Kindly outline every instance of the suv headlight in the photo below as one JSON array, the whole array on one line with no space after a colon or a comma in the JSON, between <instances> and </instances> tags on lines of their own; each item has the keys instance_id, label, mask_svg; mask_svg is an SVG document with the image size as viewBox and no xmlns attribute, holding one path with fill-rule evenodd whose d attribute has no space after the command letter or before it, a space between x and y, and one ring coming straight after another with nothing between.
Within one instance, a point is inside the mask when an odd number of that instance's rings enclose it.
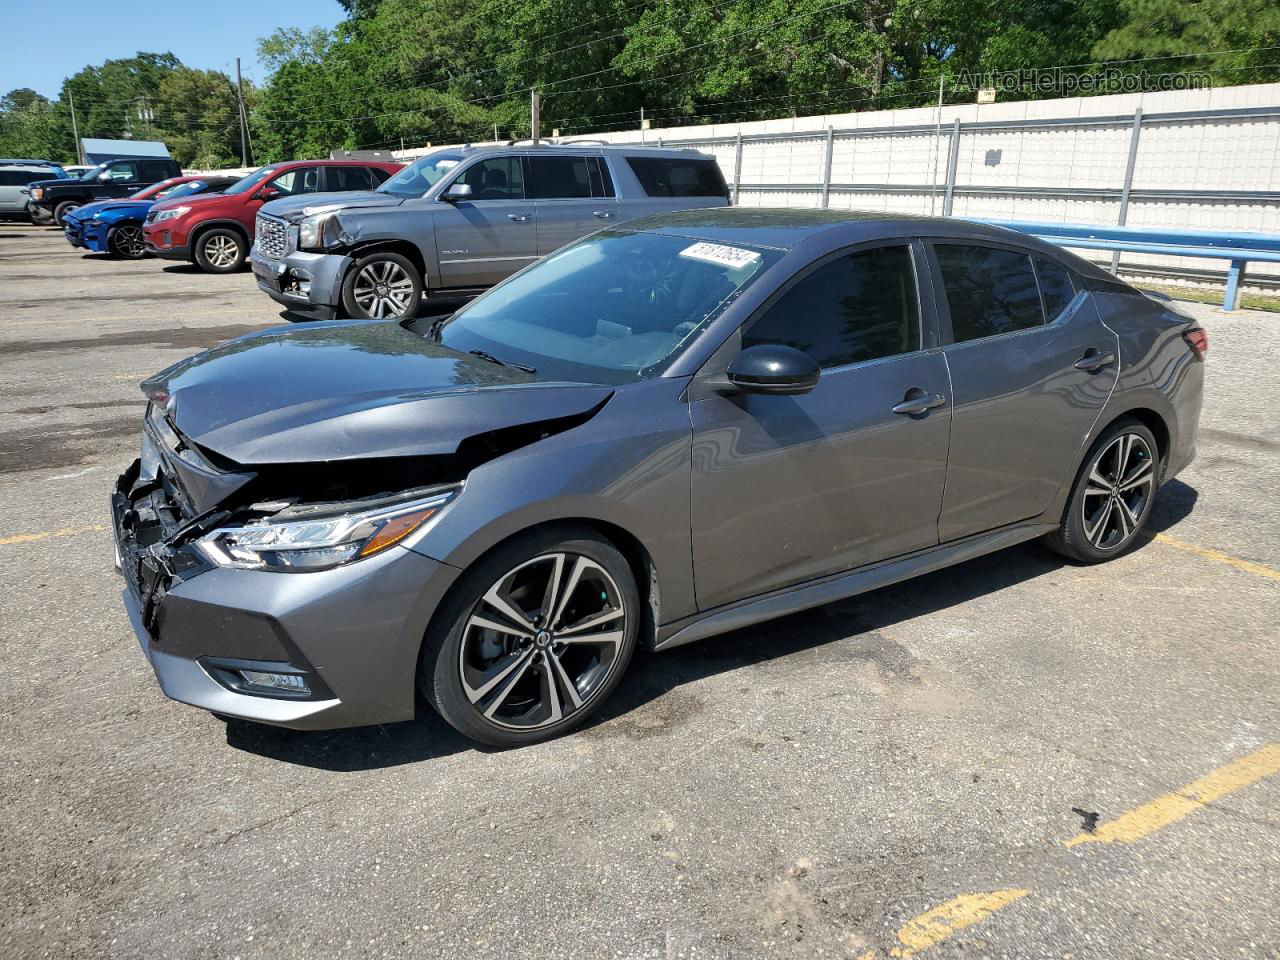
<instances>
[{"instance_id":1,"label":"suv headlight","mask_svg":"<svg viewBox=\"0 0 1280 960\"><path fill-rule=\"evenodd\" d=\"M297 517L278 522L271 519L238 527L215 530L201 540L200 545L206 556L219 565L276 571L304 572L326 569L372 556L400 542L439 513L458 492L456 488L431 496L347 513Z\"/></svg>"},{"instance_id":2,"label":"suv headlight","mask_svg":"<svg viewBox=\"0 0 1280 960\"><path fill-rule=\"evenodd\" d=\"M39 200L43 198L44 192L43 188L36 187L30 189L30 195L33 200Z\"/></svg>"},{"instance_id":3,"label":"suv headlight","mask_svg":"<svg viewBox=\"0 0 1280 960\"><path fill-rule=\"evenodd\" d=\"M161 210L156 213L152 222L161 222L181 217L190 211L192 207L184 205Z\"/></svg>"},{"instance_id":4,"label":"suv headlight","mask_svg":"<svg viewBox=\"0 0 1280 960\"><path fill-rule=\"evenodd\" d=\"M325 240L326 229L333 219L331 212L306 217L299 221L298 246L300 250L308 250L319 251L324 249L326 245Z\"/></svg>"}]
</instances>

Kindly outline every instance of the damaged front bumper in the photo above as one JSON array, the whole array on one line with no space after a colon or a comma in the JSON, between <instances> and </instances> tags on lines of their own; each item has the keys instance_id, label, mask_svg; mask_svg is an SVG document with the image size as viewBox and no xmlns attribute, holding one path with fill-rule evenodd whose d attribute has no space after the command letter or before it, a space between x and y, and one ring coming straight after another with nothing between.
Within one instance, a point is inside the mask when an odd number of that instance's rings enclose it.
<instances>
[{"instance_id":1,"label":"damaged front bumper","mask_svg":"<svg viewBox=\"0 0 1280 960\"><path fill-rule=\"evenodd\" d=\"M352 564L314 572L288 573L217 566L186 539L192 523L163 475L149 476L139 460L120 476L110 502L118 568L125 580L124 603L139 643L167 697L220 714L298 729L326 729L412 719L416 709L415 686L418 652L431 614L459 571L400 546ZM242 670L301 676L306 692L263 691L246 682Z\"/></svg>"},{"instance_id":2,"label":"damaged front bumper","mask_svg":"<svg viewBox=\"0 0 1280 960\"><path fill-rule=\"evenodd\" d=\"M298 313L324 320L333 319L338 315L341 304L341 289L344 276L352 261L349 256L293 251L278 259L267 258L255 244L250 253L250 264L256 281L260 289L278 303Z\"/></svg>"}]
</instances>

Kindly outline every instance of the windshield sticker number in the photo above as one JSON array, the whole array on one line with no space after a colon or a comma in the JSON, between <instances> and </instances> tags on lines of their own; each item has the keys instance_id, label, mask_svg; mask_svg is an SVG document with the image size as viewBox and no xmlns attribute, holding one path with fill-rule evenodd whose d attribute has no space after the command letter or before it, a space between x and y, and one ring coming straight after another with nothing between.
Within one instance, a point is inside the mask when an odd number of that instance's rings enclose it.
<instances>
[{"instance_id":1,"label":"windshield sticker number","mask_svg":"<svg viewBox=\"0 0 1280 960\"><path fill-rule=\"evenodd\" d=\"M760 260L760 254L755 251L714 243L698 242L680 251L680 256L714 264L718 266L735 269L754 264Z\"/></svg>"}]
</instances>

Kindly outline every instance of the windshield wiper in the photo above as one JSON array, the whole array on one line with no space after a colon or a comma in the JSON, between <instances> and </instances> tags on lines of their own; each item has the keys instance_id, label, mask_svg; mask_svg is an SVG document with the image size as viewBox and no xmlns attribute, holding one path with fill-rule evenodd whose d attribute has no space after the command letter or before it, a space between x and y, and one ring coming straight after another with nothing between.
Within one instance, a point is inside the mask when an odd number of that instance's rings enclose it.
<instances>
[{"instance_id":1,"label":"windshield wiper","mask_svg":"<svg viewBox=\"0 0 1280 960\"><path fill-rule=\"evenodd\" d=\"M476 349L468 351L470 354L479 358L496 364L505 367L511 367L532 374L536 373L536 368L509 360L505 361L485 351Z\"/></svg>"}]
</instances>

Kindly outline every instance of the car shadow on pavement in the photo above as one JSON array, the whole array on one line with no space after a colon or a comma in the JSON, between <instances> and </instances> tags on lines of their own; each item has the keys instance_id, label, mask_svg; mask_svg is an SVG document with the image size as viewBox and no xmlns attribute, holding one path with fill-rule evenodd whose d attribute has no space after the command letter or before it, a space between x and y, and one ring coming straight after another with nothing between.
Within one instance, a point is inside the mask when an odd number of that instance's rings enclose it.
<instances>
[{"instance_id":1,"label":"car shadow on pavement","mask_svg":"<svg viewBox=\"0 0 1280 960\"><path fill-rule=\"evenodd\" d=\"M668 718L655 725L648 720L632 721L646 705L680 686L715 675L825 647L838 641L866 637L846 657L874 662L880 669L909 672L913 661L910 652L877 636L882 628L930 614L1031 580L1069 564L1067 560L1032 541L942 570L844 600L714 637L660 654L638 653L617 692L577 733L641 737L669 728ZM421 705L419 718L402 723L324 732L299 732L234 720L227 723L227 744L236 749L299 765L340 772L376 769L429 760L468 750L492 751L458 734L425 705ZM1189 515L1197 499L1197 490L1176 479L1162 487L1148 525L1150 533L1164 532Z\"/></svg>"}]
</instances>

